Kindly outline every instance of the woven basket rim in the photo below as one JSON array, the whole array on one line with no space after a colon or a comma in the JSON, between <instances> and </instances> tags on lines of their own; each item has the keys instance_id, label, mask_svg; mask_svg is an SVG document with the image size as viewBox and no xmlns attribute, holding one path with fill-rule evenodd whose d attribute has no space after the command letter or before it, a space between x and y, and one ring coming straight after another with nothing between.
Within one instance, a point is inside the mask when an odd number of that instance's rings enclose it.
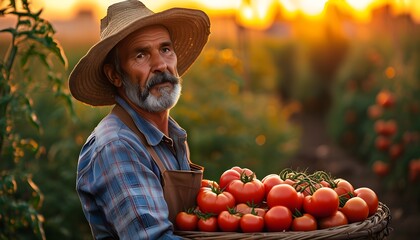
<instances>
[{"instance_id":1,"label":"woven basket rim","mask_svg":"<svg viewBox=\"0 0 420 240\"><path fill-rule=\"evenodd\" d=\"M264 239L268 240L273 239L301 240L308 239L314 240L319 239L381 239L389 235L390 229L389 225L391 218L389 208L380 201L377 212L364 221L331 228L311 231L296 231L274 232L243 233L237 232L211 232L189 231L175 231L175 234L187 239L199 239L226 240L260 239Z\"/></svg>"}]
</instances>

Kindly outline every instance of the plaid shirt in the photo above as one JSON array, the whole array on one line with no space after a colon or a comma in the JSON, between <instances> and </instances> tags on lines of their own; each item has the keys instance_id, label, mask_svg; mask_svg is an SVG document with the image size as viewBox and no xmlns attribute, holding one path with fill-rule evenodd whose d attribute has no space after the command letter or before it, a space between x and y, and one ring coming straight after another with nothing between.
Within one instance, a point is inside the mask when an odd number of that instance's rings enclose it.
<instances>
[{"instance_id":1,"label":"plaid shirt","mask_svg":"<svg viewBox=\"0 0 420 240\"><path fill-rule=\"evenodd\" d=\"M160 178L160 171L150 155L136 134L129 129L117 116L110 114L103 119L88 138L80 153L77 171L76 189L80 199L85 216L89 223L95 240L110 237L118 239L179 239L172 233L173 227L168 218L168 209L163 194ZM171 139L167 137L150 123L138 115L120 98L116 98L117 102L131 115L136 125L145 136L148 142L155 150L168 170L190 170L186 154L186 132L170 117L169 122L169 128Z\"/></svg>"}]
</instances>

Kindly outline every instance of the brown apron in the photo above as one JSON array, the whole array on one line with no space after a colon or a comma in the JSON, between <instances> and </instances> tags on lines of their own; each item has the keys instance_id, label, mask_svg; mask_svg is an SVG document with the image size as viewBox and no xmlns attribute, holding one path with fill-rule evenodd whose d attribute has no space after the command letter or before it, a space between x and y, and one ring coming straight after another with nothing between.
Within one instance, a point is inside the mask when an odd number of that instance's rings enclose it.
<instances>
[{"instance_id":1,"label":"brown apron","mask_svg":"<svg viewBox=\"0 0 420 240\"><path fill-rule=\"evenodd\" d=\"M179 212L184 211L196 205L196 197L201 186L201 182L203 175L204 168L191 162L189 158L189 150L187 144L187 156L191 170L167 170L163 163L154 150L147 142L144 135L141 133L135 125L130 115L120 106L117 103L111 112L117 116L133 131L137 134L142 142L146 147L148 151L159 168L162 176L161 177L165 201L167 202L169 213L169 220L174 224L176 216Z\"/></svg>"}]
</instances>

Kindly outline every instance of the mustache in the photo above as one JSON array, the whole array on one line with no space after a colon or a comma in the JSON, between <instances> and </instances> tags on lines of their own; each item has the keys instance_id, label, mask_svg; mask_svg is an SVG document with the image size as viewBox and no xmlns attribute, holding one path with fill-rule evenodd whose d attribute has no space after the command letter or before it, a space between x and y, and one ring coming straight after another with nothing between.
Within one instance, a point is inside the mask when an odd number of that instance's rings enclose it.
<instances>
[{"instance_id":1,"label":"mustache","mask_svg":"<svg viewBox=\"0 0 420 240\"><path fill-rule=\"evenodd\" d=\"M144 89L141 91L140 96L143 101L147 100L146 99L149 95L150 89L159 84L165 83L167 82L175 85L180 83L180 78L173 75L167 72L161 72L163 73L158 73L152 76L147 82Z\"/></svg>"},{"instance_id":2,"label":"mustache","mask_svg":"<svg viewBox=\"0 0 420 240\"><path fill-rule=\"evenodd\" d=\"M154 75L150 78L146 84L145 88L148 90L149 90L156 85L167 82L170 83L174 84L178 84L180 81L180 79L171 74L167 72L163 72Z\"/></svg>"}]
</instances>

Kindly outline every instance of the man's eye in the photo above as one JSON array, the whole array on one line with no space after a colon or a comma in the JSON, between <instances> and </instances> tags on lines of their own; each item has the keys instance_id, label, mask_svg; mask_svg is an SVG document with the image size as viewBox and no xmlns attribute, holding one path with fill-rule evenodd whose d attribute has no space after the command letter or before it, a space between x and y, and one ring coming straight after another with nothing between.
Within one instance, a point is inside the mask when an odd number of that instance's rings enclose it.
<instances>
[{"instance_id":1,"label":"man's eye","mask_svg":"<svg viewBox=\"0 0 420 240\"><path fill-rule=\"evenodd\" d=\"M146 55L143 53L138 53L136 57L142 59L143 57L144 59Z\"/></svg>"},{"instance_id":2,"label":"man's eye","mask_svg":"<svg viewBox=\"0 0 420 240\"><path fill-rule=\"evenodd\" d=\"M162 47L162 51L166 53L167 52L171 52L172 50L172 49L168 47L164 47L163 49Z\"/></svg>"}]
</instances>

